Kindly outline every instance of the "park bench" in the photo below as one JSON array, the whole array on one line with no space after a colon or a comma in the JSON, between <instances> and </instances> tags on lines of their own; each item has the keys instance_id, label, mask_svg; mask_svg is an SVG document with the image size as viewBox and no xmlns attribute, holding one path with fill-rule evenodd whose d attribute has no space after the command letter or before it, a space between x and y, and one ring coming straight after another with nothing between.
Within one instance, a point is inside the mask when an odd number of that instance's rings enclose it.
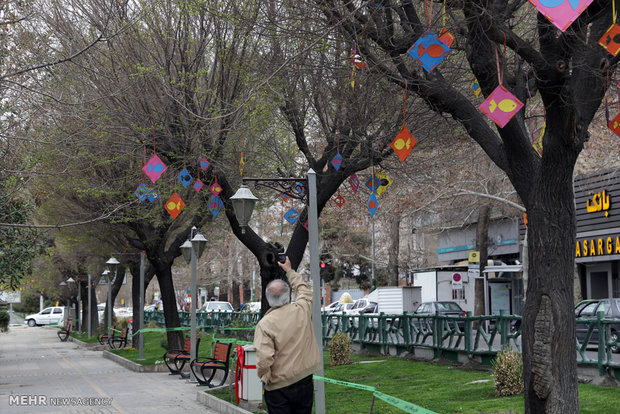
<instances>
[{"instance_id":1,"label":"park bench","mask_svg":"<svg viewBox=\"0 0 620 414\"><path fill-rule=\"evenodd\" d=\"M164 362L170 371L170 375L178 374L182 377L187 379L188 375L183 373L182 371L186 363L190 361L191 355L191 337L187 336L189 337L185 337L183 349L179 350L169 350L164 354L163 358ZM196 351L197 353L200 341L200 337L196 337Z\"/></svg>"},{"instance_id":2,"label":"park bench","mask_svg":"<svg viewBox=\"0 0 620 414\"><path fill-rule=\"evenodd\" d=\"M127 328L122 328L120 336L112 335L108 340L108 344L111 348L116 349L124 347L127 345L127 337L129 329Z\"/></svg>"},{"instance_id":3,"label":"park bench","mask_svg":"<svg viewBox=\"0 0 620 414\"><path fill-rule=\"evenodd\" d=\"M190 367L196 379L200 385L206 385L210 387L219 386L223 385L228 375L230 360L231 343L222 343L218 341L214 344L213 357L199 357L190 362ZM223 377L219 384L215 385L211 384L217 371L223 371Z\"/></svg>"},{"instance_id":4,"label":"park bench","mask_svg":"<svg viewBox=\"0 0 620 414\"><path fill-rule=\"evenodd\" d=\"M101 345L103 345L107 343L109 343L110 338L114 336L116 331L116 327L114 326L112 326L109 332L109 334L107 333L102 333L102 334L98 336L98 340Z\"/></svg>"},{"instance_id":5,"label":"park bench","mask_svg":"<svg viewBox=\"0 0 620 414\"><path fill-rule=\"evenodd\" d=\"M64 329L60 329L57 333L57 334L59 338L62 342L66 342L70 334L71 329L71 325L72 319L68 318Z\"/></svg>"}]
</instances>

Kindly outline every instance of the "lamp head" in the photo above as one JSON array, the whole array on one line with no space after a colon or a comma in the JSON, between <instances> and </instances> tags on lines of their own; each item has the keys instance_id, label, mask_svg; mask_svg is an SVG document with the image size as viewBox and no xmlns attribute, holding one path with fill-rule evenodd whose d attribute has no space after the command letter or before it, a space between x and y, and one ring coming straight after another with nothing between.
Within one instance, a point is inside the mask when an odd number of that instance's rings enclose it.
<instances>
[{"instance_id":1,"label":"lamp head","mask_svg":"<svg viewBox=\"0 0 620 414\"><path fill-rule=\"evenodd\" d=\"M190 240L186 240L180 247L184 258L188 265L191 261L191 254L192 244Z\"/></svg>"},{"instance_id":2,"label":"lamp head","mask_svg":"<svg viewBox=\"0 0 620 414\"><path fill-rule=\"evenodd\" d=\"M236 218L244 234L245 231L245 227L247 227L253 211L256 202L258 198L254 196L248 187L244 183L230 199L232 203Z\"/></svg>"},{"instance_id":3,"label":"lamp head","mask_svg":"<svg viewBox=\"0 0 620 414\"><path fill-rule=\"evenodd\" d=\"M202 254L203 253L207 243L207 239L200 233L199 232L194 235L194 236L191 241L192 246L195 248L197 258L199 258Z\"/></svg>"}]
</instances>

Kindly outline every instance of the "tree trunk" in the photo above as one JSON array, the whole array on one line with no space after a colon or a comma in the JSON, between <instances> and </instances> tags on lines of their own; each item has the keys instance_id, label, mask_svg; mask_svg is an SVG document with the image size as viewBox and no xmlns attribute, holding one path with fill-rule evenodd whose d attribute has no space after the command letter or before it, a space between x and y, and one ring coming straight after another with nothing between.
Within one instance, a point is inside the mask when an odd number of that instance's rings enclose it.
<instances>
[{"instance_id":1,"label":"tree trunk","mask_svg":"<svg viewBox=\"0 0 620 414\"><path fill-rule=\"evenodd\" d=\"M140 299L140 260L137 261L131 261L129 265L132 276L132 286L131 290L132 294L133 314L132 333L139 331ZM144 282L143 290L145 292L154 275L154 268L147 262L145 257ZM137 348L138 344L138 336L132 336L132 346ZM145 305L146 303L146 297L145 299Z\"/></svg>"},{"instance_id":2,"label":"tree trunk","mask_svg":"<svg viewBox=\"0 0 620 414\"><path fill-rule=\"evenodd\" d=\"M488 232L491 209L489 205L482 205L479 209L479 214L477 228L476 247L479 253L480 263L480 278L475 280L475 298L474 315L484 315L486 310L485 295L485 290L483 272L488 259Z\"/></svg>"},{"instance_id":3,"label":"tree trunk","mask_svg":"<svg viewBox=\"0 0 620 414\"><path fill-rule=\"evenodd\" d=\"M156 270L157 277L161 292L165 322L166 328L180 327L180 320L179 318L172 274L170 266L159 265ZM167 331L168 349L183 349L183 340L184 334L180 331Z\"/></svg>"},{"instance_id":4,"label":"tree trunk","mask_svg":"<svg viewBox=\"0 0 620 414\"><path fill-rule=\"evenodd\" d=\"M399 247L400 245L399 230L401 219L399 212L393 212L389 219L389 241L390 245L388 253L388 258L387 273L388 285L394 286L398 286L399 278Z\"/></svg>"},{"instance_id":5,"label":"tree trunk","mask_svg":"<svg viewBox=\"0 0 620 414\"><path fill-rule=\"evenodd\" d=\"M526 413L578 413L578 396L576 368L575 321L573 310L573 289L575 230L575 217L572 178L574 159L561 150L549 157L548 163L544 158L528 204L528 241L529 277L522 324L525 397Z\"/></svg>"}]
</instances>

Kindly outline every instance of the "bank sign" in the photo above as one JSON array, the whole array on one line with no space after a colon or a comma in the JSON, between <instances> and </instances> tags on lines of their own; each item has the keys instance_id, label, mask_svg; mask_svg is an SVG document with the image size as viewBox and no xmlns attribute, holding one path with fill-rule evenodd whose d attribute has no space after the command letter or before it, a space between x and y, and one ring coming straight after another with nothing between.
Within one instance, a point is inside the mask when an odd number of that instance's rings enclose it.
<instances>
[{"instance_id":1,"label":"bank sign","mask_svg":"<svg viewBox=\"0 0 620 414\"><path fill-rule=\"evenodd\" d=\"M605 171L575 178L575 198L577 233L577 239L575 249L575 259L583 259L588 257L588 261L610 260L606 257L614 255L620 255L620 208L620 174L616 171Z\"/></svg>"}]
</instances>

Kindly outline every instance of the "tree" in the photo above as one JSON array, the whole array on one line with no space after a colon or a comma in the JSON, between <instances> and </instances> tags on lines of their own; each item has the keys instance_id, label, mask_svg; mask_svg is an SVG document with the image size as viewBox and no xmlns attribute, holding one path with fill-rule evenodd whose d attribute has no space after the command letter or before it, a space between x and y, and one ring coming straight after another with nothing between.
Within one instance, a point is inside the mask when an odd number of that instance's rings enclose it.
<instances>
[{"instance_id":1,"label":"tree","mask_svg":"<svg viewBox=\"0 0 620 414\"><path fill-rule=\"evenodd\" d=\"M527 1L446 1L449 31L456 36L452 55L430 73L424 72L405 54L412 44L431 27L438 34L442 18L436 10L432 14L432 3L405 1L389 2L356 2L329 0L315 0L314 4L323 12L328 22L358 44L360 53L376 71L384 74L386 78L422 98L430 110L450 116L467 131L494 163L506 173L528 213L529 279L523 322L523 345L526 412L578 412L578 401L575 354L575 323L573 313L573 277L575 234L575 218L572 183L573 170L578 156L589 136L588 129L609 86L608 76L618 64L618 58L610 55L596 43L612 23L611 1L594 1L566 31L560 33L543 15L538 15ZM527 106L502 128L492 126L466 93L473 76L477 79L485 96L489 96L500 82ZM533 97L542 103L546 124L542 157L534 150L525 123ZM466 85L460 79L469 79Z\"/></svg>"}]
</instances>

